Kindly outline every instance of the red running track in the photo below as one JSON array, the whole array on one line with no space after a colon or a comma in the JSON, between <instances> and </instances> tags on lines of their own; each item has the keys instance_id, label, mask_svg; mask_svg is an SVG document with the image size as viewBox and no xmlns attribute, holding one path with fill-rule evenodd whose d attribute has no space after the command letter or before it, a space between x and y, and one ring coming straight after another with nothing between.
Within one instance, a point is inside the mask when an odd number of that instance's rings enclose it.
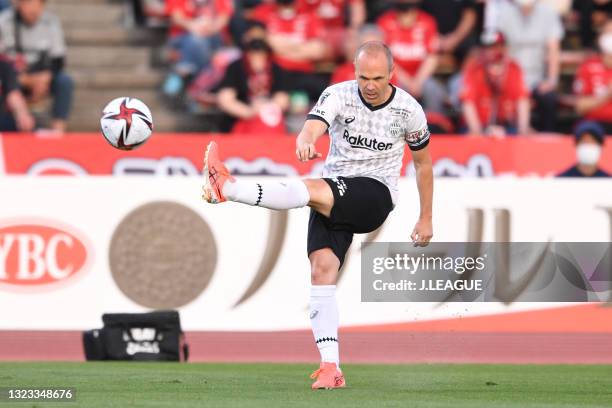
<instances>
[{"instance_id":1,"label":"red running track","mask_svg":"<svg viewBox=\"0 0 612 408\"><path fill-rule=\"evenodd\" d=\"M345 328L340 330L340 346L342 361L357 363L517 363L612 364L612 308L599 303L574 306L463 318ZM187 332L186 337L191 349L191 360L202 362L317 362L318 354L310 330L272 332ZM47 360L80 361L84 360L80 331L0 331L0 360L23 361Z\"/></svg>"},{"instance_id":2,"label":"red running track","mask_svg":"<svg viewBox=\"0 0 612 408\"><path fill-rule=\"evenodd\" d=\"M612 333L495 333L359 332L340 332L342 362L361 363L517 363L612 364ZM310 332L306 331L287 332L188 332L186 336L191 348L191 361L203 362L318 362L318 354ZM80 332L72 331L0 331L0 361L84 361Z\"/></svg>"}]
</instances>

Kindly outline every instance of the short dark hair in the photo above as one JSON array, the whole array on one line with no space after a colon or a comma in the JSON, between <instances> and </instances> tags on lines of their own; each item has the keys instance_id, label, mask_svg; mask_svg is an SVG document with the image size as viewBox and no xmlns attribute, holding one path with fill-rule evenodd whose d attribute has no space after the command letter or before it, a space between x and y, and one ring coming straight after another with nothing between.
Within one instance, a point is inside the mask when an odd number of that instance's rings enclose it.
<instances>
[{"instance_id":1,"label":"short dark hair","mask_svg":"<svg viewBox=\"0 0 612 408\"><path fill-rule=\"evenodd\" d=\"M595 121L584 120L577 125L574 131L575 142L579 143L581 139L584 134L589 134L593 136L598 143L598 144L603 145L605 140L605 131L602 125Z\"/></svg>"},{"instance_id":2,"label":"short dark hair","mask_svg":"<svg viewBox=\"0 0 612 408\"><path fill-rule=\"evenodd\" d=\"M360 45L357 49L355 53L354 63L356 64L358 59L359 55L363 52L370 54L374 54L382 52L385 56L387 60L389 72L391 71L394 65L392 52L387 45L380 41L369 41Z\"/></svg>"}]
</instances>

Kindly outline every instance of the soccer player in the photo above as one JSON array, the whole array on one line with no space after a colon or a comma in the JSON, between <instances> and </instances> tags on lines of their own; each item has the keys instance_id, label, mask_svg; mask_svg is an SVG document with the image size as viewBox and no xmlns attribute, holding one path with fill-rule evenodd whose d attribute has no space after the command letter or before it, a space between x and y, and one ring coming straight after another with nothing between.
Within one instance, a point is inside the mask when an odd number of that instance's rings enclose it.
<instances>
[{"instance_id":1,"label":"soccer player","mask_svg":"<svg viewBox=\"0 0 612 408\"><path fill-rule=\"evenodd\" d=\"M321 355L320 368L310 377L317 380L312 384L312 389L345 387L345 379L339 367L338 336L338 311L335 295L338 273L355 233L368 233L378 228L385 220L397 201L398 190L397 185L406 143L412 151L420 200L420 215L411 236L415 245L426 246L432 236L432 213L433 171L428 146L430 135L423 110L412 96L389 83L393 73L393 59L389 48L381 42L364 43L356 50L355 61L356 80L339 83L326 89L309 115L296 141L296 157L303 162L321 157L315 146L316 140L328 131L331 138L330 148L325 164L324 179L286 179L279 181L234 179L219 158L217 145L213 141L209 144L204 162L204 199L211 203L231 201L278 210L283 210L307 206L311 207L307 243L307 249L311 267L310 317L315 341Z\"/></svg>"}]
</instances>

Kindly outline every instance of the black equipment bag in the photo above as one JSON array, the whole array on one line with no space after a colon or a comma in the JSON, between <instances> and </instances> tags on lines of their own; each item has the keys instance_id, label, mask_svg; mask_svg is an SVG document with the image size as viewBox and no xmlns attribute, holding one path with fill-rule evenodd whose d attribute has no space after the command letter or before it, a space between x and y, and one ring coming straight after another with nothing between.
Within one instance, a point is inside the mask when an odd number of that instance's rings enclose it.
<instances>
[{"instance_id":1,"label":"black equipment bag","mask_svg":"<svg viewBox=\"0 0 612 408\"><path fill-rule=\"evenodd\" d=\"M104 314L102 318L104 325L102 329L91 330L83 332L83 339L85 355L87 360L117 360L140 361L188 361L188 346L185 342L184 334L181 328L179 315L177 311L157 311L148 313L136 314Z\"/></svg>"}]
</instances>

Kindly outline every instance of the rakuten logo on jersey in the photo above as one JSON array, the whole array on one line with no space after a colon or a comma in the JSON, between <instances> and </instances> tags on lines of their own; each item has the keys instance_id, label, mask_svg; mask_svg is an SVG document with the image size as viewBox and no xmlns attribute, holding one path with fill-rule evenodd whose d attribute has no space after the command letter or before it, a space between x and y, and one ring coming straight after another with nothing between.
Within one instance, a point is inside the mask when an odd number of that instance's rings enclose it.
<instances>
[{"instance_id":1,"label":"rakuten logo on jersey","mask_svg":"<svg viewBox=\"0 0 612 408\"><path fill-rule=\"evenodd\" d=\"M347 141L353 148L357 148L369 150L374 151L383 151L391 149L393 145L392 143L388 143L380 142L375 139L371 139L360 135L356 136L351 136L346 129L343 134L343 139Z\"/></svg>"},{"instance_id":2,"label":"rakuten logo on jersey","mask_svg":"<svg viewBox=\"0 0 612 408\"><path fill-rule=\"evenodd\" d=\"M0 227L0 284L24 287L30 287L53 284L70 280L84 271L88 258L88 249L83 240L73 233L51 226L34 223L18 224Z\"/></svg>"}]
</instances>

